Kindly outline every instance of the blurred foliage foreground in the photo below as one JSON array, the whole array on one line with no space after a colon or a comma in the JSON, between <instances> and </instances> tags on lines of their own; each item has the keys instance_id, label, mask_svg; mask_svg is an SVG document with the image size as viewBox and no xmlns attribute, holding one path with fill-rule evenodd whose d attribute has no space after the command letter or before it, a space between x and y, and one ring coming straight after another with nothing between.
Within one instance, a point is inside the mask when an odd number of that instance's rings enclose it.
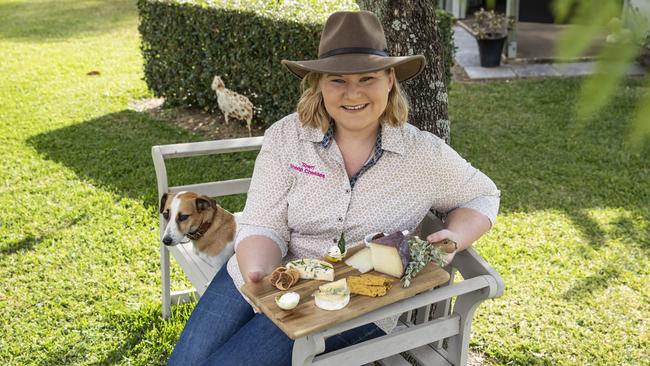
<instances>
[{"instance_id":1,"label":"blurred foliage foreground","mask_svg":"<svg viewBox=\"0 0 650 366\"><path fill-rule=\"evenodd\" d=\"M586 79L576 106L578 120L584 127L586 120L598 118L598 113L620 90L620 86L632 64L637 60L650 71L650 0L626 0L622 9L620 0L555 0L553 4L557 20L562 21L568 20L583 27L569 28L560 41L558 52L559 58L573 58L578 56L590 46L593 41L607 34L606 43L599 53L599 59L593 76ZM650 92L646 92L639 101L634 117L630 121L630 126L626 132L628 148L638 151L650 138ZM650 88L650 72L646 72L645 86Z\"/></svg>"}]
</instances>

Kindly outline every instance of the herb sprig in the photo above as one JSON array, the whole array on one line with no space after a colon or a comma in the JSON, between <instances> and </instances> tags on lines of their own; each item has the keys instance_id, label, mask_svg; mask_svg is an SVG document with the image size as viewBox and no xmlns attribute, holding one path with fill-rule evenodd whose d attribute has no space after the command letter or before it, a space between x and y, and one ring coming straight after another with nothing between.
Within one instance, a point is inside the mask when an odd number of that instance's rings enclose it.
<instances>
[{"instance_id":1,"label":"herb sprig","mask_svg":"<svg viewBox=\"0 0 650 366\"><path fill-rule=\"evenodd\" d=\"M345 255L346 247L346 242L344 237L344 233L341 233L341 234L340 238L338 242L338 246L339 250L342 255Z\"/></svg>"},{"instance_id":2,"label":"herb sprig","mask_svg":"<svg viewBox=\"0 0 650 366\"><path fill-rule=\"evenodd\" d=\"M417 236L411 236L408 241L411 259L405 271L405 273L401 280L404 288L409 288L412 279L430 262L434 262L441 266L444 266L443 258L445 254L441 249L427 241L421 239Z\"/></svg>"}]
</instances>

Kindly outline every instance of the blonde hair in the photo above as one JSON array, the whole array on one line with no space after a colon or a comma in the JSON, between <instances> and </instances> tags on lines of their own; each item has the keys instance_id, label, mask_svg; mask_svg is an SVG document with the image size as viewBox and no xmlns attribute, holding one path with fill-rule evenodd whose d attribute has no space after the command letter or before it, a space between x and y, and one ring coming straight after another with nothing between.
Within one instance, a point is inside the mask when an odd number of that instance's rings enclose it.
<instances>
[{"instance_id":1,"label":"blonde hair","mask_svg":"<svg viewBox=\"0 0 650 366\"><path fill-rule=\"evenodd\" d=\"M323 74L316 72L309 72L301 81L302 94L298 102L296 107L299 118L303 127L308 127L319 128L324 132L328 129L331 118L326 110L319 85L319 81ZM406 123L408 118L409 106L408 101L400 86L396 78L393 85L389 93L386 109L379 118L380 123L385 123L393 127L398 127ZM393 69L387 69L388 74Z\"/></svg>"}]
</instances>

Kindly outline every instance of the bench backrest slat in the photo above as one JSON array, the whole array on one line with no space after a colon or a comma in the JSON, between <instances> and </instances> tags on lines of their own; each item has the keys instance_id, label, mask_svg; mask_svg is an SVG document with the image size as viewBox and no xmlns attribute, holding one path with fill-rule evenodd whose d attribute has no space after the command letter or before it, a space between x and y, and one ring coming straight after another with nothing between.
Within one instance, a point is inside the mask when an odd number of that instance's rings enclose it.
<instances>
[{"instance_id":1,"label":"bench backrest slat","mask_svg":"<svg viewBox=\"0 0 650 366\"><path fill-rule=\"evenodd\" d=\"M170 187L168 191L172 192L189 191L204 195L211 197L218 197L236 194L247 193L251 182L251 178L240 178L242 179L237 179L215 182L204 183Z\"/></svg>"},{"instance_id":2,"label":"bench backrest slat","mask_svg":"<svg viewBox=\"0 0 650 366\"><path fill-rule=\"evenodd\" d=\"M163 159L219 154L232 153L259 150L261 146L264 136L259 137L232 139L189 143L173 144L156 146L161 154Z\"/></svg>"}]
</instances>

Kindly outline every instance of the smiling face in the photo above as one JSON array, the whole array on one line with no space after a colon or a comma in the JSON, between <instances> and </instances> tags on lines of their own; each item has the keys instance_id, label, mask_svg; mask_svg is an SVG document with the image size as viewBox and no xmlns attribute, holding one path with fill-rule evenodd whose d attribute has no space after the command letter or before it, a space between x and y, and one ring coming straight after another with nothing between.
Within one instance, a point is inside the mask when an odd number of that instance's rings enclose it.
<instances>
[{"instance_id":1,"label":"smiling face","mask_svg":"<svg viewBox=\"0 0 650 366\"><path fill-rule=\"evenodd\" d=\"M394 83L394 73L390 70L382 70L376 72L357 74L342 75L324 74L319 81L319 86L322 93L324 104L328 114L335 120L337 129L342 131L359 132L370 130L376 130L379 124L379 118L384 112L387 105L389 93Z\"/></svg>"}]
</instances>

